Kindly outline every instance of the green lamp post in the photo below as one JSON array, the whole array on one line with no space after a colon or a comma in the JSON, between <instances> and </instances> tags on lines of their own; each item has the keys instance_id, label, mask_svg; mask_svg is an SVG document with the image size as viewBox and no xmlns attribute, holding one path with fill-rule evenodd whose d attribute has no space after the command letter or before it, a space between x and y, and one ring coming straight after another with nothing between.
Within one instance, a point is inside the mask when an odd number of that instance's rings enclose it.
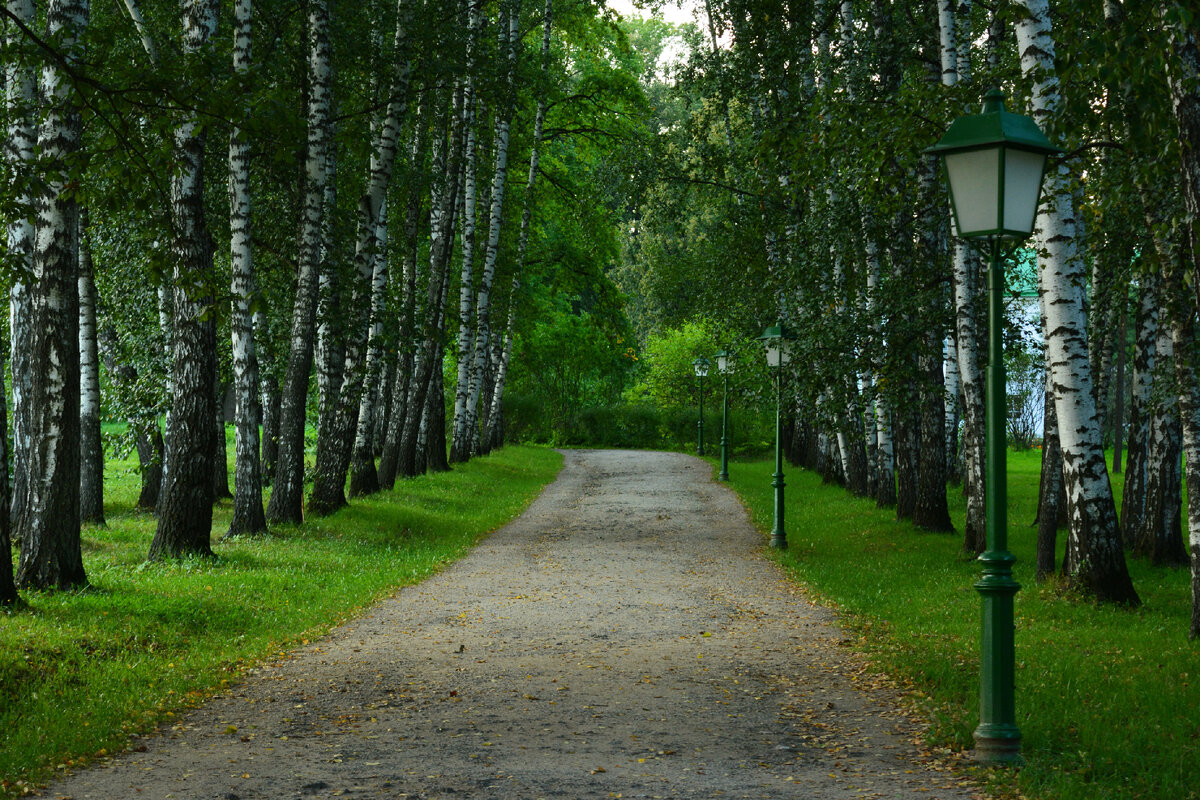
<instances>
[{"instance_id":1,"label":"green lamp post","mask_svg":"<svg viewBox=\"0 0 1200 800\"><path fill-rule=\"evenodd\" d=\"M733 366L733 358L731 353L725 350L721 350L717 354L718 371L722 375L724 383L722 413L722 424L720 446L720 470L718 478L722 481L729 481L728 464L728 397L729 379Z\"/></svg>"},{"instance_id":2,"label":"green lamp post","mask_svg":"<svg viewBox=\"0 0 1200 800\"><path fill-rule=\"evenodd\" d=\"M708 374L710 363L705 357L702 356L694 360L694 370L698 380L699 390L699 408L697 456L704 456L704 416L703 411L704 389L704 379Z\"/></svg>"},{"instance_id":3,"label":"green lamp post","mask_svg":"<svg viewBox=\"0 0 1200 800\"><path fill-rule=\"evenodd\" d=\"M1048 156L1063 152L1052 146L1032 119L1004 111L1004 94L995 88L986 94L981 113L956 119L939 142L924 152L944 157L948 176L956 235L966 239L988 239L990 260L988 287L989 315L989 362L986 379L986 415L985 492L987 551L980 556L983 577L975 585L982 599L980 722L974 733L976 760L989 765L1019 764L1021 735L1015 719L1014 596L1021 587L1012 577L1013 556L1007 549L1006 478L1006 391L1002 339L1004 277L1000 257L1001 240L1024 240L1032 232Z\"/></svg>"},{"instance_id":4,"label":"green lamp post","mask_svg":"<svg viewBox=\"0 0 1200 800\"><path fill-rule=\"evenodd\" d=\"M774 523L769 544L775 549L786 549L787 545L784 512L784 481L781 440L782 436L782 385L783 365L790 361L790 344L794 337L789 329L780 321L773 326L766 328L759 338L765 344L768 367L773 371L776 385L776 406L775 467L772 484L774 488Z\"/></svg>"}]
</instances>

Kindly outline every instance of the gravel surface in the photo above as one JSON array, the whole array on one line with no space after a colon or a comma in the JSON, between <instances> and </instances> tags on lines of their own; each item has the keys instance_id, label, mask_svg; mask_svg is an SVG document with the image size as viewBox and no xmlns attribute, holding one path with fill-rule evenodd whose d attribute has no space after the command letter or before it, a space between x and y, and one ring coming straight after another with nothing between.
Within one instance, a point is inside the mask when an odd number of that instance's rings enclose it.
<instances>
[{"instance_id":1,"label":"gravel surface","mask_svg":"<svg viewBox=\"0 0 1200 800\"><path fill-rule=\"evenodd\" d=\"M138 749L48 787L47 796L62 798L168 798L246 800L289 798L810 798L971 798L971 788L913 744L919 732L886 689L855 660L831 612L809 603L761 553L766 538L756 533L732 492L712 481L709 464L680 454L618 451L567 451L564 471L521 518L486 539L470 555L422 584L403 590L323 640L249 673L243 682L159 734L133 742Z\"/></svg>"}]
</instances>

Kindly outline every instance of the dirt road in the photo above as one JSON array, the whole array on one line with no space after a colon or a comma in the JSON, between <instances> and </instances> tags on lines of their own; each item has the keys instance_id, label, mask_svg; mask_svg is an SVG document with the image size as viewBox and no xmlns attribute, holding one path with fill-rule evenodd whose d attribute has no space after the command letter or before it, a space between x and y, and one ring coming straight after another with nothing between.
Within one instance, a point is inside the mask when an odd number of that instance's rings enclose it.
<instances>
[{"instance_id":1,"label":"dirt road","mask_svg":"<svg viewBox=\"0 0 1200 800\"><path fill-rule=\"evenodd\" d=\"M912 728L886 692L866 687L829 612L808 603L760 553L763 543L730 490L712 482L708 464L679 454L570 450L562 474L523 516L479 545L469 556L421 585L403 590L362 617L281 662L256 669L244 682L130 753L48 788L48 797L260 800L286 798L806 798L969 798L947 774L919 761Z\"/></svg>"}]
</instances>

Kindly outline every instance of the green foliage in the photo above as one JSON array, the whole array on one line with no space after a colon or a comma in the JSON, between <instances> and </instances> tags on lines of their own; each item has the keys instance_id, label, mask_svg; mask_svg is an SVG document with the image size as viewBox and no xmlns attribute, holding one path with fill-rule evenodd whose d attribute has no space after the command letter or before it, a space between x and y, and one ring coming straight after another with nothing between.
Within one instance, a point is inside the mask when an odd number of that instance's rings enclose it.
<instances>
[{"instance_id":1,"label":"green foliage","mask_svg":"<svg viewBox=\"0 0 1200 800\"><path fill-rule=\"evenodd\" d=\"M1028 525L1036 513L1039 461L1037 453L1010 452L1008 464L1009 544L1017 559L1013 576L1025 587L1016 595L1017 713L1026 764L1020 771L999 770L984 777L995 796L1052 800L1129 800L1200 797L1190 766L1200 754L1194 710L1200 702L1196 668L1199 643L1185 639L1191 612L1187 571L1165 570L1134 560L1129 567L1145 605L1133 611L1085 602L1052 582L1039 586L1033 580L1036 529ZM833 605L877 670L894 677L921 712L934 723L927 735L929 745L958 751L970 747L978 709L979 596L972 586L979 576L978 562L962 558L960 538L919 531L868 501L854 498L805 470L787 473L788 550L779 559L823 603ZM772 526L771 464L760 460L731 467L732 486L745 500L758 527L765 532ZM961 529L966 504L958 490L948 494L954 523Z\"/></svg>"},{"instance_id":2,"label":"green foliage","mask_svg":"<svg viewBox=\"0 0 1200 800\"><path fill-rule=\"evenodd\" d=\"M0 796L17 796L52 775L59 765L82 766L128 747L130 734L148 731L236 680L242 669L319 635L400 586L415 583L462 555L477 539L521 513L562 466L559 455L543 449L508 447L447 472L406 481L401 489L366 498L330 517L306 522L303 528L280 527L266 537L217 541L215 559L149 564L143 561L155 518L133 511L138 489L135 465L127 462L109 464L107 527L86 529L83 552L92 587L79 593L23 593L27 608L0 617ZM216 512L218 530L228 521L231 508L223 502Z\"/></svg>"}]
</instances>

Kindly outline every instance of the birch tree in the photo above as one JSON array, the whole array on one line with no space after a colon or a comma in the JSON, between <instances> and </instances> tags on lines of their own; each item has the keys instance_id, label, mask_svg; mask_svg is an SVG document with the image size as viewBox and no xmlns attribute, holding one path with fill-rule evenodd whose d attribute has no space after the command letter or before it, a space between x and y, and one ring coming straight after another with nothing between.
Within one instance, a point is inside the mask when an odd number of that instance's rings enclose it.
<instances>
[{"instance_id":1,"label":"birch tree","mask_svg":"<svg viewBox=\"0 0 1200 800\"><path fill-rule=\"evenodd\" d=\"M267 531L262 498L259 427L259 371L252 304L255 298L256 288L251 237L250 144L242 127L235 125L231 133L228 158L229 170L231 285L232 304L230 321L235 403L235 478L233 515L227 535L255 534ZM244 79L251 69L253 0L236 0L234 9L235 23L233 51L233 69L236 76Z\"/></svg>"},{"instance_id":2,"label":"birch tree","mask_svg":"<svg viewBox=\"0 0 1200 800\"><path fill-rule=\"evenodd\" d=\"M171 180L171 204L174 235L172 342L173 393L166 434L168 459L160 500L158 525L149 552L150 560L211 554L213 483L213 443L216 358L211 289L213 250L205 219L204 180L205 131L196 112L188 111L174 132L175 169ZM184 58L197 61L211 45L217 26L219 0L187 0L182 7Z\"/></svg>"},{"instance_id":3,"label":"birch tree","mask_svg":"<svg viewBox=\"0 0 1200 800\"><path fill-rule=\"evenodd\" d=\"M315 513L329 513L346 504L343 487L351 459L356 430L362 435L356 488L362 493L378 490L373 455L370 450L371 410L360 413L360 403L363 399L364 367L371 313L381 313L382 289L375 295L379 302L370 302L376 264L383 259L377 248L377 232L399 145L399 136L407 108L410 65L406 56L410 2L401 0L397 6L396 61L389 85L388 102L384 119L372 148L366 190L358 201L352 291L342 381L336 413L331 427L320 431L317 463L309 509ZM385 280L386 268L381 265L380 280ZM364 306L368 309L364 316L357 310ZM360 427L363 413L368 417Z\"/></svg>"},{"instance_id":4,"label":"birch tree","mask_svg":"<svg viewBox=\"0 0 1200 800\"><path fill-rule=\"evenodd\" d=\"M496 112L493 152L494 158L488 236L478 291L476 295L474 351L470 374L470 385L464 424L464 435L476 425L478 404L484 372L488 363L492 339L491 322L491 292L499 251L508 167L508 156L511 126L516 102L515 85L519 40L520 0L504 0L498 27L500 58L506 62L501 94Z\"/></svg>"},{"instance_id":5,"label":"birch tree","mask_svg":"<svg viewBox=\"0 0 1200 800\"><path fill-rule=\"evenodd\" d=\"M1181 152L1181 173L1187 235L1185 264L1192 291L1192 303L1173 305L1172 323L1184 440L1188 502L1188 546L1191 568L1193 602L1190 637L1200 637L1200 373L1197 369L1196 311L1200 309L1200 40L1193 24L1188 24L1188 7L1185 3L1163 0L1159 5L1159 14L1169 35L1170 59L1167 72Z\"/></svg>"},{"instance_id":6,"label":"birch tree","mask_svg":"<svg viewBox=\"0 0 1200 800\"><path fill-rule=\"evenodd\" d=\"M27 456L31 445L25 413L31 372L29 362L30 311L27 280L33 271L34 224L32 210L35 203L27 181L17 185L26 186L13 197L16 206L26 211L8 221L6 233L9 252L15 260L14 276L10 288L11 389L12 401L13 478L10 505L11 522L15 525L26 505L23 499L28 473ZM8 133L4 146L4 156L14 177L28 179L37 139L34 117L38 80L33 61L27 54L23 34L17 23L27 28L34 26L35 11L34 0L7 0L6 8L13 21L7 27L7 43L12 53L5 70L5 107Z\"/></svg>"},{"instance_id":7,"label":"birch tree","mask_svg":"<svg viewBox=\"0 0 1200 800\"><path fill-rule=\"evenodd\" d=\"M80 493L81 521L104 526L104 458L100 416L101 410L99 362L97 330L97 300L90 243L87 211L83 208L80 222L78 292L79 302L80 399Z\"/></svg>"},{"instance_id":8,"label":"birch tree","mask_svg":"<svg viewBox=\"0 0 1200 800\"><path fill-rule=\"evenodd\" d=\"M1133 605L1140 603L1128 574L1101 440L1086 341L1086 318L1081 288L1086 278L1075 240L1075 214L1068 165L1060 162L1049 168L1044 187L1046 198L1036 221L1035 240L1039 255L1041 296L1046 323L1046 344L1050 353L1066 485L1070 530L1071 576L1075 583L1101 600ZM1022 71L1033 83L1033 117L1044 130L1053 130L1061 100L1060 89L1054 62L1055 46L1052 36L1048 0L1019 0L1023 12L1015 24Z\"/></svg>"},{"instance_id":9,"label":"birch tree","mask_svg":"<svg viewBox=\"0 0 1200 800\"><path fill-rule=\"evenodd\" d=\"M31 278L28 288L29 305L28 374L13 381L26 381L25 412L18 412L29 438L24 468L27 475L24 489L16 496L13 535L22 545L15 582L22 588L74 588L86 584L80 539L79 402L78 209L69 160L79 150L81 139L78 99L67 71L78 64L80 39L88 22L90 8L86 0L52 0L47 7L47 34L58 42L64 60L48 59L40 72L44 111L36 143L46 169L44 181L33 201L35 210Z\"/></svg>"},{"instance_id":10,"label":"birch tree","mask_svg":"<svg viewBox=\"0 0 1200 800\"><path fill-rule=\"evenodd\" d=\"M329 10L327 0L310 0L308 7L308 58L307 139L304 178L304 193L295 291L291 319L288 362L281 392L278 458L271 497L266 513L268 521L299 523L303 520L304 436L308 382L312 366L316 293L320 262L320 243L328 160L327 153L330 145L331 71L329 32Z\"/></svg>"}]
</instances>

